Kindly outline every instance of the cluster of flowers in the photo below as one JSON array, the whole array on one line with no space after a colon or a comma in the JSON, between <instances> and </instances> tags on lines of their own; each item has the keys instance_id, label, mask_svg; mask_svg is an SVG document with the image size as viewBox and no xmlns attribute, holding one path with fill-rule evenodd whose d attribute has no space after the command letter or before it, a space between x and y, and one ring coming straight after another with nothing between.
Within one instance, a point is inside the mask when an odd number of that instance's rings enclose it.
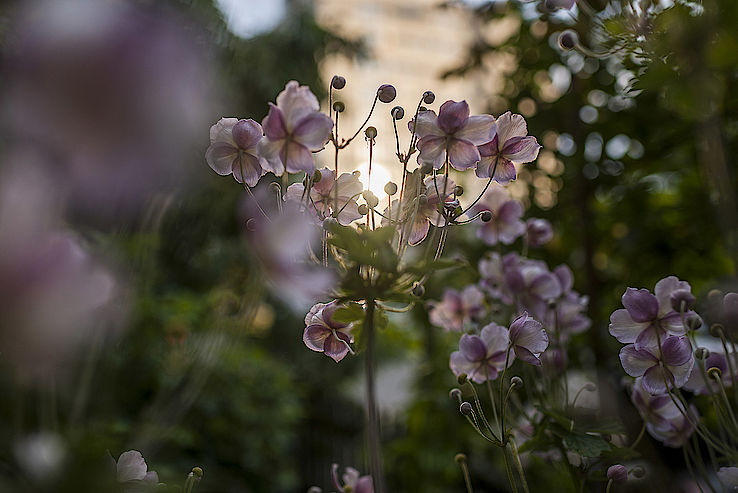
<instances>
[{"instance_id":1,"label":"cluster of flowers","mask_svg":"<svg viewBox=\"0 0 738 493\"><path fill-rule=\"evenodd\" d=\"M723 294L716 291L710 293L710 306L703 317L693 310L696 299L689 284L671 275L657 282L653 293L646 289L628 288L622 296L623 308L613 312L610 318L609 333L620 342L626 344L620 351L620 361L625 372L635 379L632 388L631 399L644 421L645 428L652 437L669 447L677 448L687 446L690 438L696 431L714 453L727 461L734 461L735 448L710 431L694 405L681 390L712 399L719 426L731 434L734 427L734 407L726 393L726 388L732 387L736 378L735 338L738 327L738 293ZM738 467L721 467L717 475L723 484L730 487L738 486ZM701 328L708 326L705 320L711 321L709 333Z\"/></svg>"},{"instance_id":2,"label":"cluster of flowers","mask_svg":"<svg viewBox=\"0 0 738 493\"><path fill-rule=\"evenodd\" d=\"M486 255L479 263L480 281L459 291L449 288L445 290L442 301L432 304L429 317L432 324L450 331L473 331L492 314L507 313L514 319L508 331L493 322L478 330L478 335L463 334L460 343L460 350L451 356L451 368L457 376L464 373L477 382L495 378L505 363L505 354L509 344L518 358L533 365L541 365L541 355L550 343L543 326L555 330L557 346L549 350L550 357L543 357L550 365L561 364L564 354L559 346L573 334L582 332L590 326L590 321L585 315L588 299L573 290L573 274L567 266L561 265L550 271L544 262L523 257L514 252L504 255L494 252ZM511 198L505 188L494 185L475 207L476 211L489 211L494 219L480 225L477 231L478 237L490 246L500 243L509 245L522 236L524 248L541 246L553 238L552 226L543 219L522 220L523 208L521 203Z\"/></svg>"}]
</instances>

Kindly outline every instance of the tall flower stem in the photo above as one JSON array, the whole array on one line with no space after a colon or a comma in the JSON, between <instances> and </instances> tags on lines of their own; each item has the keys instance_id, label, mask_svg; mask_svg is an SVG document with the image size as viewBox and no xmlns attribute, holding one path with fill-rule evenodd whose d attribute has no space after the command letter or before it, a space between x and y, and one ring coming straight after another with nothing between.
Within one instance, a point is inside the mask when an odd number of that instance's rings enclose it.
<instances>
[{"instance_id":1,"label":"tall flower stem","mask_svg":"<svg viewBox=\"0 0 738 493\"><path fill-rule=\"evenodd\" d=\"M373 480L375 493L384 493L384 487L382 467L379 420L376 397L375 370L375 350L376 338L374 320L374 314L377 302L373 299L366 300L365 317L363 328L367 343L365 357L365 372L367 415L366 438L369 451L369 469Z\"/></svg>"}]
</instances>

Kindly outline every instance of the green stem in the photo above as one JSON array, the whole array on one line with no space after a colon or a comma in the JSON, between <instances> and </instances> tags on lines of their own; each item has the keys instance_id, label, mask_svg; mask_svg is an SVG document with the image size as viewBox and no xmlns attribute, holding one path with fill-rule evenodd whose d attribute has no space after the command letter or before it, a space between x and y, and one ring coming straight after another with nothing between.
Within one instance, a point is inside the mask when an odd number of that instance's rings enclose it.
<instances>
[{"instance_id":1,"label":"green stem","mask_svg":"<svg viewBox=\"0 0 738 493\"><path fill-rule=\"evenodd\" d=\"M374 322L375 300L369 298L366 303L365 319L363 329L366 335L367 344L365 358L365 371L367 406L367 428L366 433L369 452L369 467L376 493L383 493L384 489L381 459L380 428L376 397L375 370L375 349L376 338Z\"/></svg>"},{"instance_id":2,"label":"green stem","mask_svg":"<svg viewBox=\"0 0 738 493\"><path fill-rule=\"evenodd\" d=\"M530 493L527 482L524 469L521 462L517 447L513 438L511 437L509 441L511 452L515 461L515 464L525 493Z\"/></svg>"},{"instance_id":3,"label":"green stem","mask_svg":"<svg viewBox=\"0 0 738 493\"><path fill-rule=\"evenodd\" d=\"M506 470L511 487L513 493L518 493L517 485L510 465L510 461L508 455L507 447L503 447L503 455L504 457Z\"/></svg>"}]
</instances>

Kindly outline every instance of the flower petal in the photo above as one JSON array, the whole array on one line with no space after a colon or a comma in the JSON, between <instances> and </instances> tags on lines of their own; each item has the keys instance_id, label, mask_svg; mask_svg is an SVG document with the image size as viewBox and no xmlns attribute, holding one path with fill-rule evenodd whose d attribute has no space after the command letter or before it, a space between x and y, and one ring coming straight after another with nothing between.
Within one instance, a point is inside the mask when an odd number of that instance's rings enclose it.
<instances>
[{"instance_id":1,"label":"flower petal","mask_svg":"<svg viewBox=\"0 0 738 493\"><path fill-rule=\"evenodd\" d=\"M661 349L664 363L669 366L677 366L685 364L692 359L692 348L690 343L686 336L679 337L675 336L671 336L662 341Z\"/></svg>"},{"instance_id":2,"label":"flower petal","mask_svg":"<svg viewBox=\"0 0 738 493\"><path fill-rule=\"evenodd\" d=\"M668 376L665 377L661 367L657 365L650 367L643 375L642 384L646 391L653 395L662 394L667 391L665 380L668 381Z\"/></svg>"},{"instance_id":3,"label":"flower petal","mask_svg":"<svg viewBox=\"0 0 738 493\"><path fill-rule=\"evenodd\" d=\"M265 170L273 172L277 176L281 176L284 172L284 165L281 159L280 155L285 145L285 140L283 139L272 141L267 137L260 140L258 144L258 153L266 159Z\"/></svg>"},{"instance_id":4,"label":"flower petal","mask_svg":"<svg viewBox=\"0 0 738 493\"><path fill-rule=\"evenodd\" d=\"M210 128L210 143L219 142L229 143L235 145L232 132L233 126L238 122L238 118L222 118Z\"/></svg>"},{"instance_id":5,"label":"flower petal","mask_svg":"<svg viewBox=\"0 0 738 493\"><path fill-rule=\"evenodd\" d=\"M348 344L350 341L350 337L342 332L336 331L334 336L332 332L329 337L326 339L324 347L325 348L324 353L336 362L340 362L349 352Z\"/></svg>"},{"instance_id":6,"label":"flower petal","mask_svg":"<svg viewBox=\"0 0 738 493\"><path fill-rule=\"evenodd\" d=\"M283 147L280 153L280 159L283 162L288 173L296 173L300 171L304 171L309 175L313 174L315 170L315 164L311 152L303 145L297 142L293 141Z\"/></svg>"},{"instance_id":7,"label":"flower petal","mask_svg":"<svg viewBox=\"0 0 738 493\"><path fill-rule=\"evenodd\" d=\"M535 137L529 136L527 137L513 137L508 140L501 151L501 155L510 160L511 162L519 164L532 162L536 159L542 146L539 145Z\"/></svg>"},{"instance_id":8,"label":"flower petal","mask_svg":"<svg viewBox=\"0 0 738 493\"><path fill-rule=\"evenodd\" d=\"M622 348L619 354L620 361L626 373L631 376L636 377L643 375L647 370L657 364L657 358L649 351L645 349L636 349L635 345L631 344Z\"/></svg>"},{"instance_id":9,"label":"flower petal","mask_svg":"<svg viewBox=\"0 0 738 493\"><path fill-rule=\"evenodd\" d=\"M504 148L508 140L514 137L525 137L527 134L527 126L524 118L518 114L513 114L509 111L497 118L497 132L499 143L498 148Z\"/></svg>"},{"instance_id":10,"label":"flower petal","mask_svg":"<svg viewBox=\"0 0 738 493\"><path fill-rule=\"evenodd\" d=\"M130 450L121 454L117 462L117 480L120 482L124 482L141 480L145 478L147 471L147 465L141 453L135 450Z\"/></svg>"},{"instance_id":11,"label":"flower petal","mask_svg":"<svg viewBox=\"0 0 738 493\"><path fill-rule=\"evenodd\" d=\"M523 361L532 365L537 366L541 366L541 362L539 358L533 353L526 348L521 346L516 345L513 349L516 356Z\"/></svg>"},{"instance_id":12,"label":"flower petal","mask_svg":"<svg viewBox=\"0 0 738 493\"><path fill-rule=\"evenodd\" d=\"M627 288L622 298L622 304L628 311L634 321L641 322L653 321L657 318L659 306L657 298L646 289Z\"/></svg>"},{"instance_id":13,"label":"flower petal","mask_svg":"<svg viewBox=\"0 0 738 493\"><path fill-rule=\"evenodd\" d=\"M480 155L476 146L468 141L457 139L451 139L448 151L449 163L457 170L462 171L473 167L480 161Z\"/></svg>"},{"instance_id":14,"label":"flower petal","mask_svg":"<svg viewBox=\"0 0 738 493\"><path fill-rule=\"evenodd\" d=\"M241 119L232 128L233 139L239 148L244 149L249 149L254 148L263 136L263 131L261 125L252 119Z\"/></svg>"},{"instance_id":15,"label":"flower petal","mask_svg":"<svg viewBox=\"0 0 738 493\"><path fill-rule=\"evenodd\" d=\"M412 224L408 236L408 245L414 246L420 243L424 240L428 233L430 226L427 218L419 215Z\"/></svg>"},{"instance_id":16,"label":"flower petal","mask_svg":"<svg viewBox=\"0 0 738 493\"><path fill-rule=\"evenodd\" d=\"M218 174L222 176L226 176L232 173L233 166L238 157L238 149L229 143L223 142L215 142L208 147L205 155L208 165Z\"/></svg>"},{"instance_id":17,"label":"flower petal","mask_svg":"<svg viewBox=\"0 0 738 493\"><path fill-rule=\"evenodd\" d=\"M466 101L454 102L456 101L449 100L442 104L439 110L439 114L437 120L438 127L447 135L452 135L461 129L466 121L469 117L469 107Z\"/></svg>"},{"instance_id":18,"label":"flower petal","mask_svg":"<svg viewBox=\"0 0 738 493\"><path fill-rule=\"evenodd\" d=\"M487 348L487 355L490 356L493 354L506 351L509 344L509 330L494 323L490 323L482 328L480 333L480 337Z\"/></svg>"},{"instance_id":19,"label":"flower petal","mask_svg":"<svg viewBox=\"0 0 738 493\"><path fill-rule=\"evenodd\" d=\"M322 149L328 140L334 124L330 117L319 112L315 112L306 116L299 121L292 134L294 140L305 146L312 151L316 151Z\"/></svg>"},{"instance_id":20,"label":"flower petal","mask_svg":"<svg viewBox=\"0 0 738 493\"><path fill-rule=\"evenodd\" d=\"M443 165L445 157L444 153L446 149L446 138L432 135L427 135L426 137L422 138L418 141L417 146L420 152L418 159L420 161L433 163L433 167L437 169Z\"/></svg>"},{"instance_id":21,"label":"flower petal","mask_svg":"<svg viewBox=\"0 0 738 493\"><path fill-rule=\"evenodd\" d=\"M462 128L453 135L458 139L462 139L468 141L477 146L490 142L496 136L496 125L494 117L490 115L476 115L468 118Z\"/></svg>"},{"instance_id":22,"label":"flower petal","mask_svg":"<svg viewBox=\"0 0 738 493\"><path fill-rule=\"evenodd\" d=\"M459 346L460 351L464 357L471 361L476 362L482 361L486 357L487 349L480 336L464 334L460 339Z\"/></svg>"},{"instance_id":23,"label":"flower petal","mask_svg":"<svg viewBox=\"0 0 738 493\"><path fill-rule=\"evenodd\" d=\"M283 113L278 107L270 103L269 113L262 122L263 131L268 138L273 141L286 138L288 133L287 131Z\"/></svg>"},{"instance_id":24,"label":"flower petal","mask_svg":"<svg viewBox=\"0 0 738 493\"><path fill-rule=\"evenodd\" d=\"M284 114L285 125L288 132L294 130L296 126L305 115L319 111L319 102L308 86L300 86L297 81L293 81L288 82L284 90L277 96L276 101L277 105Z\"/></svg>"},{"instance_id":25,"label":"flower petal","mask_svg":"<svg viewBox=\"0 0 738 493\"><path fill-rule=\"evenodd\" d=\"M429 110L418 113L417 122L415 125L415 130L416 136L420 139L430 135L431 136L443 137L445 136L438 126L437 117L434 111ZM412 132L413 128L413 121L411 120L408 125L410 131Z\"/></svg>"},{"instance_id":26,"label":"flower petal","mask_svg":"<svg viewBox=\"0 0 738 493\"><path fill-rule=\"evenodd\" d=\"M332 335L331 330L323 324L313 324L306 327L303 334L303 341L308 348L314 351L320 352L324 351L325 342L328 337Z\"/></svg>"},{"instance_id":27,"label":"flower petal","mask_svg":"<svg viewBox=\"0 0 738 493\"><path fill-rule=\"evenodd\" d=\"M242 152L233 164L232 169L234 177L239 183L243 183L244 176L245 178L246 184L252 187L256 185L260 177L264 175L265 171L262 167L259 158L249 153Z\"/></svg>"},{"instance_id":28,"label":"flower petal","mask_svg":"<svg viewBox=\"0 0 738 493\"><path fill-rule=\"evenodd\" d=\"M343 202L339 201L339 205L338 208L339 212L337 218L336 218L340 224L345 226L363 217L358 210L358 205L356 200L351 200L353 201Z\"/></svg>"},{"instance_id":29,"label":"flower petal","mask_svg":"<svg viewBox=\"0 0 738 493\"><path fill-rule=\"evenodd\" d=\"M501 184L506 184L517 179L517 172L514 164L510 161L504 157L500 157L499 162L497 168L494 173L494 180Z\"/></svg>"},{"instance_id":30,"label":"flower petal","mask_svg":"<svg viewBox=\"0 0 738 493\"><path fill-rule=\"evenodd\" d=\"M688 282L679 280L676 276L669 276L658 281L654 289L654 293L659 303L659 315L662 316L672 311L673 311L670 298L674 291L682 289L691 292L691 287Z\"/></svg>"}]
</instances>

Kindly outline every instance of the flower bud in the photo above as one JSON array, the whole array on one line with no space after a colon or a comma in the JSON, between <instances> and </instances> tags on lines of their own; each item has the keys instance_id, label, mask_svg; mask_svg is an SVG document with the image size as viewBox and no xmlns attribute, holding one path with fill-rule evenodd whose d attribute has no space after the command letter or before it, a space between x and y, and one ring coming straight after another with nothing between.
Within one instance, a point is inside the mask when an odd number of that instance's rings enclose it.
<instances>
[{"instance_id":1,"label":"flower bud","mask_svg":"<svg viewBox=\"0 0 738 493\"><path fill-rule=\"evenodd\" d=\"M724 327L722 324L716 323L711 325L709 330L710 334L714 337L723 338L724 336Z\"/></svg>"},{"instance_id":2,"label":"flower bud","mask_svg":"<svg viewBox=\"0 0 738 493\"><path fill-rule=\"evenodd\" d=\"M695 300L695 296L688 290L684 289L678 289L671 293L670 298L671 305L674 310L678 312L685 312L692 309L694 305Z\"/></svg>"},{"instance_id":3,"label":"flower bud","mask_svg":"<svg viewBox=\"0 0 738 493\"><path fill-rule=\"evenodd\" d=\"M460 402L462 397L462 393L461 393L460 389L456 388L452 388L449 393L449 397L453 400Z\"/></svg>"},{"instance_id":4,"label":"flower bud","mask_svg":"<svg viewBox=\"0 0 738 493\"><path fill-rule=\"evenodd\" d=\"M634 478L639 479L645 477L646 473L645 469L641 466L640 465L633 468L632 468L631 472Z\"/></svg>"},{"instance_id":5,"label":"flower bud","mask_svg":"<svg viewBox=\"0 0 738 493\"><path fill-rule=\"evenodd\" d=\"M418 196L418 202L420 206L424 206L427 204L428 200L428 199L427 195L423 194L422 194Z\"/></svg>"},{"instance_id":6,"label":"flower bud","mask_svg":"<svg viewBox=\"0 0 738 493\"><path fill-rule=\"evenodd\" d=\"M322 177L322 174L320 170L316 169L313 174L312 177L312 179L313 183L317 183L321 181Z\"/></svg>"},{"instance_id":7,"label":"flower bud","mask_svg":"<svg viewBox=\"0 0 738 493\"><path fill-rule=\"evenodd\" d=\"M620 464L616 464L609 467L607 471L607 478L615 482L623 482L627 480L628 472L624 466Z\"/></svg>"},{"instance_id":8,"label":"flower bud","mask_svg":"<svg viewBox=\"0 0 738 493\"><path fill-rule=\"evenodd\" d=\"M578 43L578 36L576 32L570 29L567 29L560 34L558 40L561 47L566 50L570 50L576 47Z\"/></svg>"},{"instance_id":9,"label":"flower bud","mask_svg":"<svg viewBox=\"0 0 738 493\"><path fill-rule=\"evenodd\" d=\"M687 327L691 330L698 330L703 324L703 320L698 314L694 313L689 313L685 318L685 323Z\"/></svg>"},{"instance_id":10,"label":"flower bud","mask_svg":"<svg viewBox=\"0 0 738 493\"><path fill-rule=\"evenodd\" d=\"M422 99L425 104L431 104L434 102L435 98L435 94L431 91L428 91L424 92L423 97Z\"/></svg>"},{"instance_id":11,"label":"flower bud","mask_svg":"<svg viewBox=\"0 0 738 493\"><path fill-rule=\"evenodd\" d=\"M400 106L396 106L392 108L391 113L392 117L396 120L400 120L405 117L404 116L405 113L403 108Z\"/></svg>"},{"instance_id":12,"label":"flower bud","mask_svg":"<svg viewBox=\"0 0 738 493\"><path fill-rule=\"evenodd\" d=\"M387 195L393 195L397 192L398 188L396 184L395 183L390 181L385 185L384 190Z\"/></svg>"},{"instance_id":13,"label":"flower bud","mask_svg":"<svg viewBox=\"0 0 738 493\"><path fill-rule=\"evenodd\" d=\"M377 135L377 130L374 126L370 126L366 128L365 133L366 138L370 139L374 139Z\"/></svg>"},{"instance_id":14,"label":"flower bud","mask_svg":"<svg viewBox=\"0 0 738 493\"><path fill-rule=\"evenodd\" d=\"M466 373L462 373L458 375L457 380L460 386L466 383L468 378Z\"/></svg>"},{"instance_id":15,"label":"flower bud","mask_svg":"<svg viewBox=\"0 0 738 493\"><path fill-rule=\"evenodd\" d=\"M345 105L343 102L339 101L335 101L333 104L333 110L339 113L343 112L345 109Z\"/></svg>"},{"instance_id":16,"label":"flower bud","mask_svg":"<svg viewBox=\"0 0 738 493\"><path fill-rule=\"evenodd\" d=\"M422 297L425 293L425 289L423 285L419 283L416 282L413 287L412 290L412 294L417 297Z\"/></svg>"},{"instance_id":17,"label":"flower bud","mask_svg":"<svg viewBox=\"0 0 738 493\"><path fill-rule=\"evenodd\" d=\"M460 464L464 462L466 462L467 458L465 454L459 453L458 455L457 453L454 459L456 463Z\"/></svg>"},{"instance_id":18,"label":"flower bud","mask_svg":"<svg viewBox=\"0 0 738 493\"><path fill-rule=\"evenodd\" d=\"M339 90L344 88L346 84L346 79L343 77L338 75L334 75L331 82L331 86L334 88Z\"/></svg>"},{"instance_id":19,"label":"flower bud","mask_svg":"<svg viewBox=\"0 0 738 493\"><path fill-rule=\"evenodd\" d=\"M198 478L202 478L203 476L203 469L200 467L195 466L191 471L194 476Z\"/></svg>"},{"instance_id":20,"label":"flower bud","mask_svg":"<svg viewBox=\"0 0 738 493\"><path fill-rule=\"evenodd\" d=\"M365 204L360 204L358 207L358 213L362 215L367 215L369 211L369 209L367 205Z\"/></svg>"},{"instance_id":21,"label":"flower bud","mask_svg":"<svg viewBox=\"0 0 738 493\"><path fill-rule=\"evenodd\" d=\"M359 178L361 175L361 171L357 170L354 170L351 174L357 178Z\"/></svg>"},{"instance_id":22,"label":"flower bud","mask_svg":"<svg viewBox=\"0 0 738 493\"><path fill-rule=\"evenodd\" d=\"M694 354L696 359L701 360L705 360L709 357L710 353L709 349L708 349L704 347L700 347L695 350Z\"/></svg>"},{"instance_id":23,"label":"flower bud","mask_svg":"<svg viewBox=\"0 0 738 493\"><path fill-rule=\"evenodd\" d=\"M518 388L522 388L523 386L523 379L518 376L513 376L511 379L511 388L513 387Z\"/></svg>"},{"instance_id":24,"label":"flower bud","mask_svg":"<svg viewBox=\"0 0 738 493\"><path fill-rule=\"evenodd\" d=\"M430 162L424 162L421 166L421 172L424 176L425 175L432 173L433 169L433 164Z\"/></svg>"},{"instance_id":25,"label":"flower bud","mask_svg":"<svg viewBox=\"0 0 738 493\"><path fill-rule=\"evenodd\" d=\"M461 403L460 408L459 407L461 414L467 416L473 413L472 406L469 402L466 401Z\"/></svg>"},{"instance_id":26,"label":"flower bud","mask_svg":"<svg viewBox=\"0 0 738 493\"><path fill-rule=\"evenodd\" d=\"M492 213L489 211L483 211L481 215L481 220L486 223L487 222L491 221L493 217Z\"/></svg>"},{"instance_id":27,"label":"flower bud","mask_svg":"<svg viewBox=\"0 0 738 493\"><path fill-rule=\"evenodd\" d=\"M362 195L368 206L368 207L373 208L377 207L379 203L379 200L374 193L369 190L365 190L362 194Z\"/></svg>"},{"instance_id":28,"label":"flower bud","mask_svg":"<svg viewBox=\"0 0 738 493\"><path fill-rule=\"evenodd\" d=\"M377 95L379 100L384 103L389 103L393 101L396 97L396 89L391 85L387 84L383 84L378 88Z\"/></svg>"},{"instance_id":29,"label":"flower bud","mask_svg":"<svg viewBox=\"0 0 738 493\"><path fill-rule=\"evenodd\" d=\"M721 379L722 375L722 371L717 367L712 367L707 370L707 372L708 376L716 381Z\"/></svg>"},{"instance_id":30,"label":"flower bud","mask_svg":"<svg viewBox=\"0 0 738 493\"><path fill-rule=\"evenodd\" d=\"M454 190L454 194L457 196L462 196L464 192L464 190L462 186L456 186Z\"/></svg>"}]
</instances>

